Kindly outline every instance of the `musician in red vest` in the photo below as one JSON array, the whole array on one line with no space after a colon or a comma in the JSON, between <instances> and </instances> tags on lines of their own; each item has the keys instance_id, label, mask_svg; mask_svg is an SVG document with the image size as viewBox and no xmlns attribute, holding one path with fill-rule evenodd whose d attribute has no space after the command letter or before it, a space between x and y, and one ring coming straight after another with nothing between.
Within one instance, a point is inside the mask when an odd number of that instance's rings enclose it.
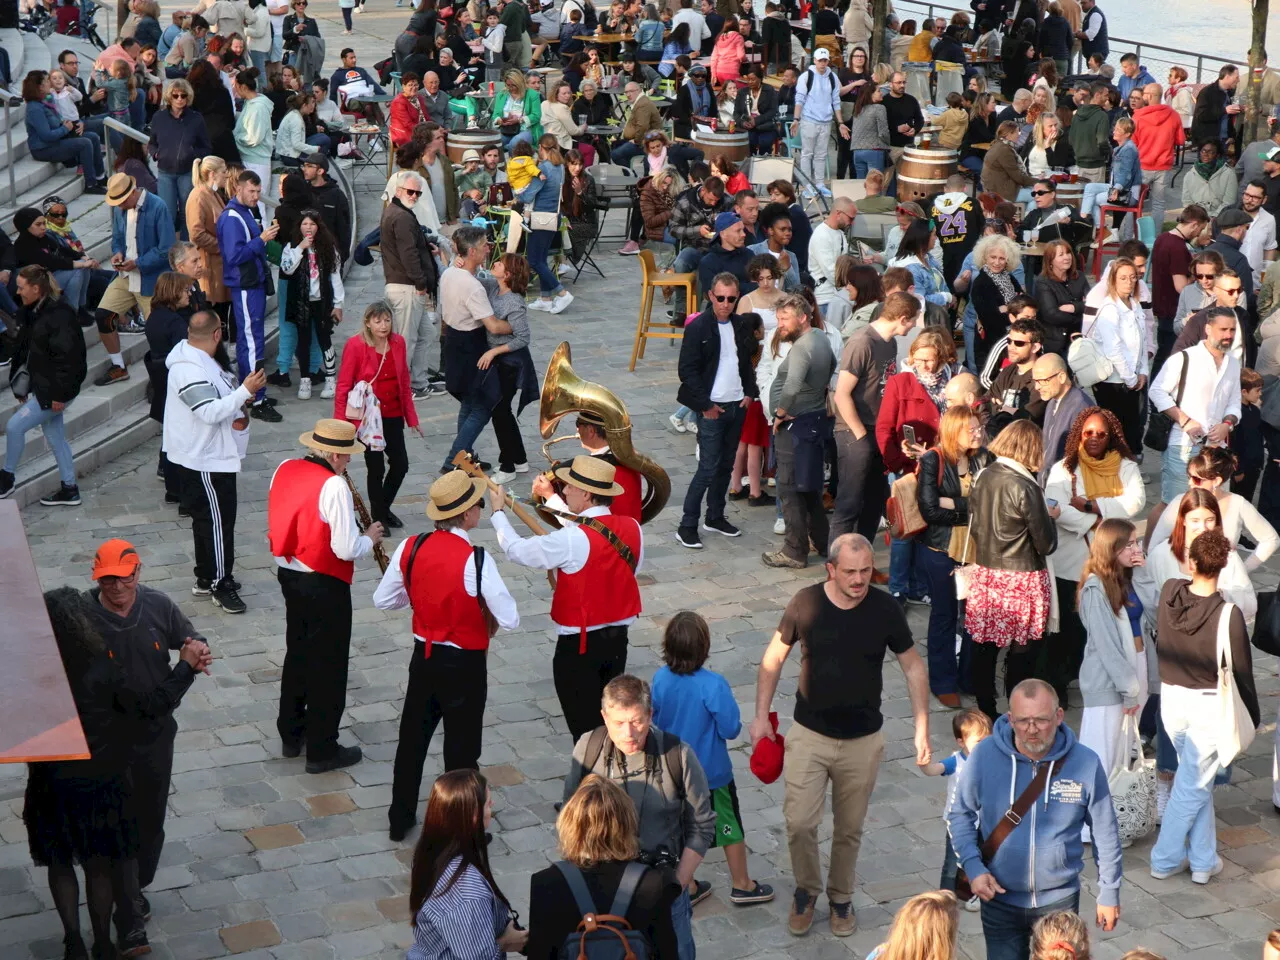
<instances>
[{"instance_id":1,"label":"musician in red vest","mask_svg":"<svg viewBox=\"0 0 1280 960\"><path fill-rule=\"evenodd\" d=\"M376 608L388 611L412 606L413 649L409 665L409 680L399 729L389 819L391 841L401 841L414 824L424 763L432 735L440 721L444 720L444 768L450 770L478 767L487 694L487 652L491 637L498 627L512 631L520 625L518 611L492 557L471 542L469 532L480 524L486 482L457 469L437 479L430 487L426 515L435 522L435 531L404 540L397 548L373 597Z\"/></svg>"},{"instance_id":2,"label":"musician in red vest","mask_svg":"<svg viewBox=\"0 0 1280 960\"><path fill-rule=\"evenodd\" d=\"M643 561L643 537L637 519L612 513L609 505L625 491L615 480L615 466L600 457L577 456L569 466L557 469L554 476L564 482L564 500L568 508L562 528L546 535L519 539L503 511L507 498L501 490L493 492L493 523L499 544L509 559L524 566L558 571L551 612L558 636L553 662L553 680L573 742L600 725L600 701L605 684L626 670L628 628L642 610L636 575Z\"/></svg>"},{"instance_id":3,"label":"musician in red vest","mask_svg":"<svg viewBox=\"0 0 1280 960\"><path fill-rule=\"evenodd\" d=\"M362 535L357 524L353 496L343 475L352 455L364 452L364 445L355 439L355 426L341 419L323 419L298 439L313 452L307 458L286 460L274 471L268 495L268 535L286 608L286 654L282 671L278 725L284 757L297 757L305 745L307 773L320 773L356 764L363 756L360 747L338 745L338 728L345 704L352 617L351 588L355 560L369 554L385 535L381 524L374 522Z\"/></svg>"},{"instance_id":4,"label":"musician in red vest","mask_svg":"<svg viewBox=\"0 0 1280 960\"><path fill-rule=\"evenodd\" d=\"M624 491L612 500L611 512L616 515L628 516L641 523L643 488L643 478L639 472L618 462L616 456L611 452L603 417L591 411L584 410L579 413L576 422L576 430L582 445L591 456L602 459L615 466L615 481ZM534 481L532 491L535 497L542 497L550 509L569 512L562 496L556 494L551 480L544 475L539 475Z\"/></svg>"}]
</instances>

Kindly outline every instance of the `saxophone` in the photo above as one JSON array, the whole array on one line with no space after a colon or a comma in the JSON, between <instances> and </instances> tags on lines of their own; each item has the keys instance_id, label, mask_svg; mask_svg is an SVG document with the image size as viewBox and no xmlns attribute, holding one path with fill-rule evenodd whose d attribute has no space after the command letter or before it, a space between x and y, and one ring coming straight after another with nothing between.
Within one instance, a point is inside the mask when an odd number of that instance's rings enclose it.
<instances>
[{"instance_id":1,"label":"saxophone","mask_svg":"<svg viewBox=\"0 0 1280 960\"><path fill-rule=\"evenodd\" d=\"M352 495L355 509L362 527L366 532L372 525L373 521L366 505L348 473L344 471L342 475ZM381 542L373 544L373 554L381 572L385 573L389 564L389 559Z\"/></svg>"}]
</instances>

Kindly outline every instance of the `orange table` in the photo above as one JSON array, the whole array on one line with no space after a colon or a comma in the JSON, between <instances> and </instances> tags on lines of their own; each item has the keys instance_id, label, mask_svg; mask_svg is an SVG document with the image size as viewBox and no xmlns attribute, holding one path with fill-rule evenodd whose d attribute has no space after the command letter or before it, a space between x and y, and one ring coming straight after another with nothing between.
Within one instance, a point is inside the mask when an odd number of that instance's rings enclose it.
<instances>
[{"instance_id":1,"label":"orange table","mask_svg":"<svg viewBox=\"0 0 1280 960\"><path fill-rule=\"evenodd\" d=\"M0 500L0 616L5 626L0 635L0 763L87 759L90 755L42 597L42 591L16 502Z\"/></svg>"}]
</instances>

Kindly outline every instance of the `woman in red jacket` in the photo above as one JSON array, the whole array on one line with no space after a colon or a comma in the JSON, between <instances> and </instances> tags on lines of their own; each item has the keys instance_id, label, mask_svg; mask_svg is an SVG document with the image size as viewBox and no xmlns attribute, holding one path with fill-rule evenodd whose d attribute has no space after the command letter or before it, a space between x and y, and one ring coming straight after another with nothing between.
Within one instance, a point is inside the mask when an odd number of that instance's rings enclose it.
<instances>
[{"instance_id":1,"label":"woman in red jacket","mask_svg":"<svg viewBox=\"0 0 1280 960\"><path fill-rule=\"evenodd\" d=\"M392 100L390 111L390 133L393 148L409 142L416 124L431 120L426 102L420 95L421 79L418 74L411 71L403 74L401 78L401 94Z\"/></svg>"},{"instance_id":2,"label":"woman in red jacket","mask_svg":"<svg viewBox=\"0 0 1280 960\"><path fill-rule=\"evenodd\" d=\"M937 440L941 414L946 409L945 388L957 368L953 337L943 326L924 328L911 344L905 370L888 378L876 423L876 439L891 480L915 470L918 457ZM891 540L889 591L903 604L907 601L928 602L926 577L923 568L916 561L915 540ZM903 429L909 426L914 431L915 444L906 441Z\"/></svg>"},{"instance_id":3,"label":"woman in red jacket","mask_svg":"<svg viewBox=\"0 0 1280 960\"><path fill-rule=\"evenodd\" d=\"M392 332L392 307L386 300L377 300L366 308L361 332L351 337L344 346L334 402L334 416L359 425L362 418L356 409L348 409L348 400L356 384L363 382L372 385L381 413L385 450L374 450L366 444L365 459L368 477L369 508L373 519L390 528L401 528L404 523L389 509L408 471L408 460L404 436L405 424L424 439L413 402L405 341L401 335Z\"/></svg>"}]
</instances>

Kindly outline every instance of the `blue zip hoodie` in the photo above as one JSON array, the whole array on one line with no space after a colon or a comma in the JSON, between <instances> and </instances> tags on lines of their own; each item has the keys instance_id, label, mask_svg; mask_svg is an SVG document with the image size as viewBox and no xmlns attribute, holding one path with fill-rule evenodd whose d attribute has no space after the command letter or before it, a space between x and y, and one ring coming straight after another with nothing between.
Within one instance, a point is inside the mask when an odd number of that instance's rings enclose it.
<instances>
[{"instance_id":1,"label":"blue zip hoodie","mask_svg":"<svg viewBox=\"0 0 1280 960\"><path fill-rule=\"evenodd\" d=\"M1097 902L1104 906L1118 906L1122 855L1117 822L1104 770L1095 752L1079 743L1069 726L1060 723L1054 743L1045 758L1037 763L1017 751L1007 714L996 721L992 735L975 748L958 779L955 797L947 816L948 831L961 866L971 879L991 872L1006 892L996 896L1001 903L1020 908L1039 907L1065 899L1079 890L1083 859L1082 826L1090 825L1099 879ZM988 837L1035 775L1040 763L1051 763L1061 758L1066 760L1056 776L1052 776L1038 801L1000 846L990 866L984 864L979 853L980 837Z\"/></svg>"}]
</instances>

